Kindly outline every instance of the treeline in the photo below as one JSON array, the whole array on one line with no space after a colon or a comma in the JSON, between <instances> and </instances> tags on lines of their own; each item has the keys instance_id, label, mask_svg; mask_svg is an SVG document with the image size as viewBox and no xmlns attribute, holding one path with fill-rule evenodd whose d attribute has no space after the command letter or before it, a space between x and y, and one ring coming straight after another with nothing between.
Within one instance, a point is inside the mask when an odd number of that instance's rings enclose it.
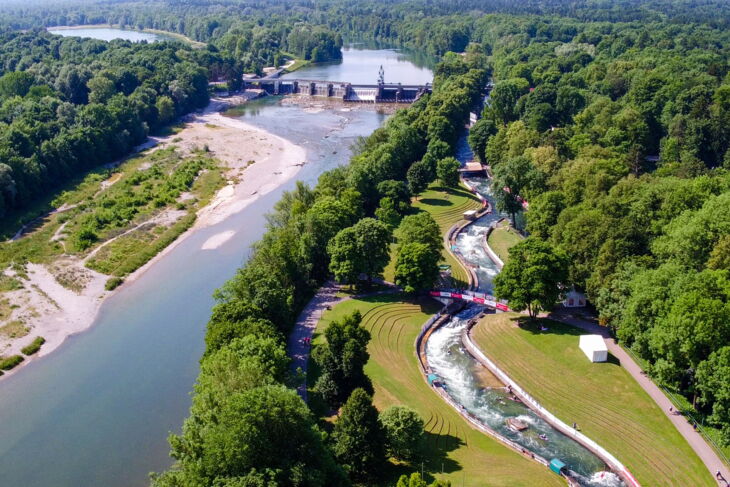
<instances>
[{"instance_id":1,"label":"treeline","mask_svg":"<svg viewBox=\"0 0 730 487\"><path fill-rule=\"evenodd\" d=\"M354 284L380 276L386 264L393 226L373 217L386 199L405 215L411 196L406 182L411 168L420 165L427 170L426 183L437 175L429 159L452 152L457 131L465 122L488 79L483 56L477 55L451 58L437 73L435 92L393 116L361 144L350 165L324 173L314 189L301 184L281 198L268 218L268 231L253 249L250 259L216 294L217 302L207 328L206 347L189 417L181 435L170 438L175 467L153 479L154 486L231 485L349 485L351 481L370 482L382 471L387 455L409 461L422 431L422 420L407 410L398 409L377 414L367 393L373 390L362 369L367 361L368 332L360 327L357 313L327 328L327 345L315 353L325 372L315 388L332 407L344 406L331 436L324 433L315 423L313 415L290 387L284 341L300 311L330 273ZM434 221L421 218L402 227L401 241L434 246ZM387 432L400 431L395 437Z\"/></svg>"},{"instance_id":2,"label":"treeline","mask_svg":"<svg viewBox=\"0 0 730 487\"><path fill-rule=\"evenodd\" d=\"M495 85L490 102L469 138L475 153L493 167L495 196L501 209L509 212L534 238L546 241L570 258L568 282L585 291L596 306L603 323L614 329L620 341L649 362L652 377L682 393L723 432L724 441L730 442L730 345L730 204L730 84L728 80L728 31L707 26L666 24L581 24L571 20L551 20L551 34L526 31L520 18L510 22L487 26L481 38L492 47Z\"/></svg>"},{"instance_id":3,"label":"treeline","mask_svg":"<svg viewBox=\"0 0 730 487\"><path fill-rule=\"evenodd\" d=\"M730 5L720 0L708 0L701 2L686 2L679 0L577 0L533 0L522 2L499 0L413 2L408 0L386 2L331 0L313 3L307 0L284 0L268 2L257 0L193 0L175 4L174 10L166 3L109 2L86 3L60 1L56 3L42 2L37 6L21 3L5 5L0 12L0 24L12 29L24 29L42 26L95 24L108 23L141 29L145 28L165 30L185 35L202 42L214 42L231 31L245 31L250 42L267 40L251 51L251 62L246 69L252 71L259 65L270 66L279 51L293 51L288 44L288 34L298 29L299 22L305 24L305 31L327 28L327 35L315 53L326 61L327 46L336 41L337 34L356 39L379 40L406 46L440 56L449 51L461 52L470 40L484 43L483 34L486 24L499 27L503 22L518 18L528 36L545 35L556 41L554 24L564 25L566 20L574 19L575 24L600 22L677 25L700 24L715 28L727 28L730 17ZM574 27L569 27L571 37L578 30ZM337 50L332 50L333 57L328 59L337 59Z\"/></svg>"},{"instance_id":4,"label":"treeline","mask_svg":"<svg viewBox=\"0 0 730 487\"><path fill-rule=\"evenodd\" d=\"M192 110L205 106L208 101L208 75L214 71L238 80L240 74L233 59L208 50L195 50L178 43L138 44L122 41L107 42L74 38L63 38L35 31L26 33L11 33L0 36L0 180L0 216L12 209L20 209L88 169L121 157L146 138L149 132Z\"/></svg>"}]
</instances>

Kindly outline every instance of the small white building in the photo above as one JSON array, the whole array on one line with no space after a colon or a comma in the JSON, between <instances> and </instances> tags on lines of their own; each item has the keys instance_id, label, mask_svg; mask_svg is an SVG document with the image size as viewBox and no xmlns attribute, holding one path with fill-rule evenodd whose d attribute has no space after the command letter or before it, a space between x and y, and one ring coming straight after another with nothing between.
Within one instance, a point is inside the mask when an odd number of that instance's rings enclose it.
<instances>
[{"instance_id":1,"label":"small white building","mask_svg":"<svg viewBox=\"0 0 730 487\"><path fill-rule=\"evenodd\" d=\"M477 211L475 210L468 210L463 213L463 217L465 220L472 221L476 220Z\"/></svg>"},{"instance_id":2,"label":"small white building","mask_svg":"<svg viewBox=\"0 0 730 487\"><path fill-rule=\"evenodd\" d=\"M608 351L603 338L599 335L581 335L579 341L579 348L584 352L591 362L603 362L607 361Z\"/></svg>"},{"instance_id":3,"label":"small white building","mask_svg":"<svg viewBox=\"0 0 730 487\"><path fill-rule=\"evenodd\" d=\"M577 307L585 307L587 300L586 295L577 291L572 287L571 290L566 293L564 299L562 303L564 307L576 308Z\"/></svg>"}]
</instances>

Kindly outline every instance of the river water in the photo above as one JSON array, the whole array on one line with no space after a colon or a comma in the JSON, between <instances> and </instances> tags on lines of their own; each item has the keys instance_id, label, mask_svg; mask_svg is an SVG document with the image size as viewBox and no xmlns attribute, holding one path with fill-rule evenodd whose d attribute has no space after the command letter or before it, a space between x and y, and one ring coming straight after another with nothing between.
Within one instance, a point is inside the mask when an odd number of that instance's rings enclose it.
<instances>
[{"instance_id":1,"label":"river water","mask_svg":"<svg viewBox=\"0 0 730 487\"><path fill-rule=\"evenodd\" d=\"M175 38L161 34L129 29L95 26L81 26L77 27L73 27L47 28L48 32L65 37L75 37L90 38L107 41L118 39L128 40L134 42L141 42L143 41L152 42L168 40L176 40Z\"/></svg>"},{"instance_id":2,"label":"river water","mask_svg":"<svg viewBox=\"0 0 730 487\"><path fill-rule=\"evenodd\" d=\"M31 487L140 487L147 484L147 473L164 469L171 463L166 436L179 430L190 406L190 394L198 369L198 362L203 350L205 325L213 305L212 292L226 281L245 260L251 245L262 236L266 215L284 191L294 188L294 179L219 224L200 230L183 241L137 280L121 287L103 306L91 330L71 338L60 349L0 381L0 485ZM295 178L313 185L321 173L349 161L349 147L360 136L367 136L384 122L386 116L368 107L344 107L320 110L302 109L295 105L282 105L279 98L273 97L253 102L237 114L245 120L306 148L308 162ZM413 65L411 80L406 61L390 50L390 62L383 55L348 49L341 63L308 67L299 72L300 77L323 77L349 79L349 73L376 78L380 64L385 64L386 74L397 64L401 82L423 80L423 68ZM200 250L203 243L213 235L232 230L236 235L215 250Z\"/></svg>"},{"instance_id":3,"label":"river water","mask_svg":"<svg viewBox=\"0 0 730 487\"><path fill-rule=\"evenodd\" d=\"M445 381L447 392L453 399L484 424L525 448L549 460L557 457L576 473L581 485L589 487L616 487L624 485L615 474L606 471L606 464L581 445L558 431L523 404L511 400L508 393L502 388L495 388L483 382L483 366L462 348L461 339L469 320L485 310L481 305L471 305L430 336L426 348L429 364L435 373ZM485 235L489 227L503 216L496 210L481 217L457 236L454 251L462 255L465 261L474 266L479 280L478 291L492 294L492 282L499 270L484 249ZM484 178L467 178L467 182L494 205L489 179ZM522 432L514 432L505 424L506 418L517 418L528 425L528 429ZM463 137L457 155L462 162L471 159L472 155Z\"/></svg>"}]
</instances>

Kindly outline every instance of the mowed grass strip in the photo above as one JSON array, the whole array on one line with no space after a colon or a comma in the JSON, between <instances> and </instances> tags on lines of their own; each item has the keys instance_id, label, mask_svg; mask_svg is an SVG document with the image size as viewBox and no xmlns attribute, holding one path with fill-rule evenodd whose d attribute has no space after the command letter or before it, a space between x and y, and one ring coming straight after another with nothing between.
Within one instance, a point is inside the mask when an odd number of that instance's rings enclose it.
<instances>
[{"instance_id":1,"label":"mowed grass strip","mask_svg":"<svg viewBox=\"0 0 730 487\"><path fill-rule=\"evenodd\" d=\"M507 225L503 225L494 229L490 234L487 240L489 246L505 264L508 259L509 257L509 249L521 241L523 238L518 232Z\"/></svg>"},{"instance_id":2,"label":"mowed grass strip","mask_svg":"<svg viewBox=\"0 0 730 487\"><path fill-rule=\"evenodd\" d=\"M439 309L440 305L432 300L407 301L404 295L380 295L367 298L344 301L325 313L319 323L315 343L323 339L321 333L329 323L357 310L363 314L363 326L371 332L372 337L369 347L370 359L366 367L366 373L372 380L375 390L374 401L379 410L398 404L406 405L418 411L426 425L427 452L423 467L428 477L449 480L456 486L474 487L481 486L565 486L564 481L544 467L523 457L490 437L470 427L468 423L428 386L420 371L414 345L416 336L427 319ZM382 485L392 487L400 474L421 470L421 465L406 466L393 464L383 480Z\"/></svg>"},{"instance_id":3,"label":"mowed grass strip","mask_svg":"<svg viewBox=\"0 0 730 487\"><path fill-rule=\"evenodd\" d=\"M662 411L612 355L606 363L591 363L579 348L579 336L586 333L574 327L549 320L542 321L549 329L542 333L536 325L517 326L517 314L497 314L486 316L474 330L474 340L484 353L545 407L568 424L577 423L583 432L619 459L644 486L710 486L716 484L704 465Z\"/></svg>"}]
</instances>

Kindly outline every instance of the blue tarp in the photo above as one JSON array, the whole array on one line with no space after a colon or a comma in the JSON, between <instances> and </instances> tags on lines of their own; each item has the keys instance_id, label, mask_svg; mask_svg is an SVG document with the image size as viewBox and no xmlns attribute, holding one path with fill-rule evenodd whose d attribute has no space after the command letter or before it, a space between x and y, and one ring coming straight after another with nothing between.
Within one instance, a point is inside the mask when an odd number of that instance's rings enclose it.
<instances>
[{"instance_id":1,"label":"blue tarp","mask_svg":"<svg viewBox=\"0 0 730 487\"><path fill-rule=\"evenodd\" d=\"M432 385L439 380L439 378L436 374L432 373L427 375L427 377L429 385Z\"/></svg>"},{"instance_id":2,"label":"blue tarp","mask_svg":"<svg viewBox=\"0 0 730 487\"><path fill-rule=\"evenodd\" d=\"M552 459L550 462L550 469L557 474L561 474L562 470L566 468L566 464L561 461L558 459Z\"/></svg>"}]
</instances>

